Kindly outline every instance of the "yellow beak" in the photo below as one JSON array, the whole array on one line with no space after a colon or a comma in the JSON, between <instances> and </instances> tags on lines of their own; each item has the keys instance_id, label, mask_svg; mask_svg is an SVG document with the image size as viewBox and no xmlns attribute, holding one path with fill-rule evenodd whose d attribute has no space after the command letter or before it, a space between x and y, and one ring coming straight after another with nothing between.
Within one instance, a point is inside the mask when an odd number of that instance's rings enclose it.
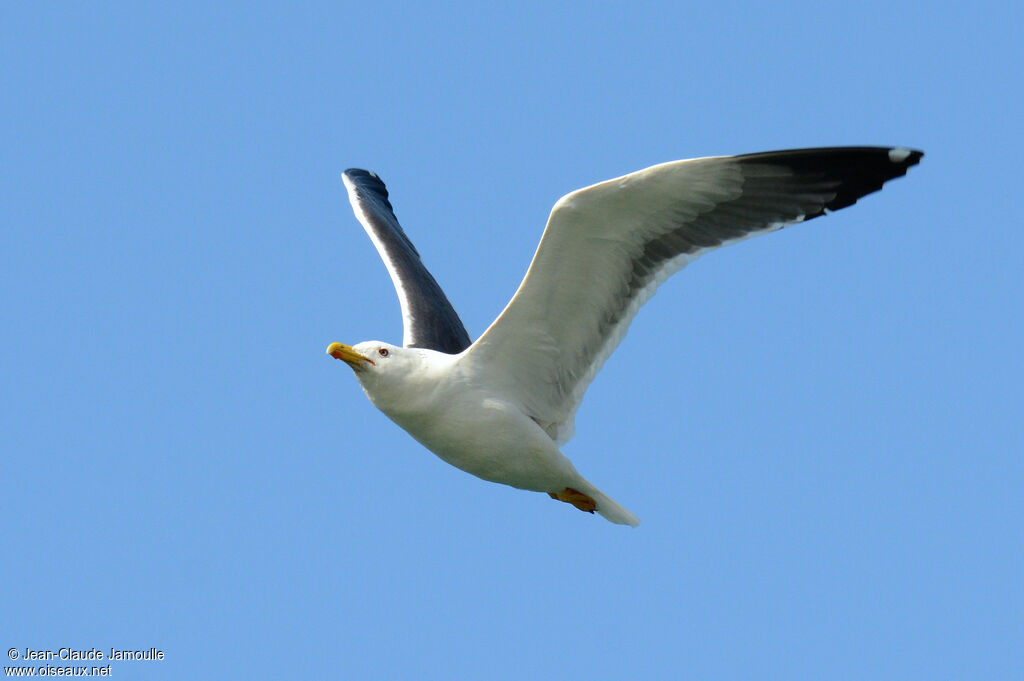
<instances>
[{"instance_id":1,"label":"yellow beak","mask_svg":"<svg viewBox=\"0 0 1024 681\"><path fill-rule=\"evenodd\" d=\"M326 353L337 359L344 361L354 368L361 366L360 362L367 362L371 364L375 364L372 360L356 351L350 346L342 343L334 342L329 345Z\"/></svg>"}]
</instances>

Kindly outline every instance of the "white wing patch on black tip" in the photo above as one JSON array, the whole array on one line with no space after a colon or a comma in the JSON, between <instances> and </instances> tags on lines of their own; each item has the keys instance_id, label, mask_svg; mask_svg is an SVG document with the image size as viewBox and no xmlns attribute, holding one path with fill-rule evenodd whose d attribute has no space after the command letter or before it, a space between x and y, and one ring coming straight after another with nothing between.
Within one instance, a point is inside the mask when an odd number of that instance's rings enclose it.
<instances>
[{"instance_id":1,"label":"white wing patch on black tip","mask_svg":"<svg viewBox=\"0 0 1024 681\"><path fill-rule=\"evenodd\" d=\"M889 150L888 153L889 160L894 163L901 163L909 157L911 153L910 149L903 147L894 147Z\"/></svg>"}]
</instances>

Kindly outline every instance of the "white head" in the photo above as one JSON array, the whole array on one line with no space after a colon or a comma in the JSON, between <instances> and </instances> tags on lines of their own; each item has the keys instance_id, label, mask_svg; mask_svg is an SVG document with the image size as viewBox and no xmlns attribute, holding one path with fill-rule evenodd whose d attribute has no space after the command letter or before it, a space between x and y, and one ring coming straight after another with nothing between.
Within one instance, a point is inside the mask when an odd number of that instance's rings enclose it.
<instances>
[{"instance_id":1,"label":"white head","mask_svg":"<svg viewBox=\"0 0 1024 681\"><path fill-rule=\"evenodd\" d=\"M327 349L327 354L348 364L371 400L380 408L385 409L387 404L396 399L401 399L410 384L416 381L426 367L426 355L431 351L415 348L407 348L379 341L365 341L352 346L334 342Z\"/></svg>"},{"instance_id":2,"label":"white head","mask_svg":"<svg viewBox=\"0 0 1024 681\"><path fill-rule=\"evenodd\" d=\"M380 341L365 341L352 346L336 342L327 347L327 353L335 358L346 362L354 371L359 380L372 376L377 380L405 369L411 369L410 362L416 357L416 353L410 353L408 349L396 346Z\"/></svg>"}]
</instances>

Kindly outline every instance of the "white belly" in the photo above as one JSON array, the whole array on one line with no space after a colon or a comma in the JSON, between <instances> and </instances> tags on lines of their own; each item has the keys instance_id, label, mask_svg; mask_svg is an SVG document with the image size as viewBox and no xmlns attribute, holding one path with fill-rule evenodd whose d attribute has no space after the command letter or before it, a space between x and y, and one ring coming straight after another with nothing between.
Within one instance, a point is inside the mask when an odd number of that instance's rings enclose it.
<instances>
[{"instance_id":1,"label":"white belly","mask_svg":"<svg viewBox=\"0 0 1024 681\"><path fill-rule=\"evenodd\" d=\"M419 410L400 413L384 412L418 441L448 463L481 478L523 489L546 492L560 490L578 483L581 478L571 463L538 425L515 406L481 392L461 390L453 394L445 391Z\"/></svg>"}]
</instances>

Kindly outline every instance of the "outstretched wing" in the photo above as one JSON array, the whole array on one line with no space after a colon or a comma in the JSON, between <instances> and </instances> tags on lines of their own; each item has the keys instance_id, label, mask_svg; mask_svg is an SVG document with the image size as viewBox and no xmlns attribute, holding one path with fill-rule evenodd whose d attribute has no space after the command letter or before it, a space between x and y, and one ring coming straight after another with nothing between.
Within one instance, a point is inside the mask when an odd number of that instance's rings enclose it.
<instances>
[{"instance_id":1,"label":"outstretched wing","mask_svg":"<svg viewBox=\"0 0 1024 681\"><path fill-rule=\"evenodd\" d=\"M508 398L516 400L559 444L572 438L574 414L588 385L623 337L638 309L669 276L709 250L849 206L920 161L923 152L900 148L852 147L793 150L724 157L713 157L665 163L570 193L556 203L530 268L511 302L460 361Z\"/></svg>"},{"instance_id":2,"label":"outstretched wing","mask_svg":"<svg viewBox=\"0 0 1024 681\"><path fill-rule=\"evenodd\" d=\"M359 169L348 169L342 175L355 214L374 244L389 272L399 298L403 319L403 346L425 348L456 355L470 345L470 339L460 319L441 288L424 265L417 251L402 229L392 209L385 184L375 173Z\"/></svg>"}]
</instances>

